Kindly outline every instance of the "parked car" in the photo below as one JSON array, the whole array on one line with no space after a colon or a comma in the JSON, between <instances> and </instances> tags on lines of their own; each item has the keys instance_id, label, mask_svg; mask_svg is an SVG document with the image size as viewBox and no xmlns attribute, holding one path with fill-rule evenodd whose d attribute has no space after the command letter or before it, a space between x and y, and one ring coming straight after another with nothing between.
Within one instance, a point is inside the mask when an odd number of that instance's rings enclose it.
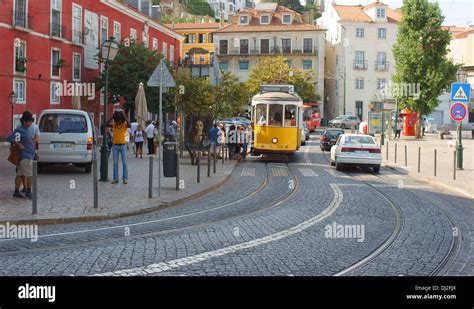
<instances>
[{"instance_id":1,"label":"parked car","mask_svg":"<svg viewBox=\"0 0 474 309\"><path fill-rule=\"evenodd\" d=\"M356 116L348 115L343 115L329 121L329 126L332 127L340 128L345 129L351 128L352 124L357 129L360 123L360 119Z\"/></svg>"},{"instance_id":2,"label":"parked car","mask_svg":"<svg viewBox=\"0 0 474 309\"><path fill-rule=\"evenodd\" d=\"M42 111L38 120L41 135L38 149L39 155L39 166L42 167L47 164L73 164L79 167L83 167L86 173L90 173L92 168L93 149L96 139L96 134L90 114L84 111L79 110L57 109L50 109Z\"/></svg>"},{"instance_id":3,"label":"parked car","mask_svg":"<svg viewBox=\"0 0 474 309\"><path fill-rule=\"evenodd\" d=\"M381 149L372 136L355 134L343 134L338 137L335 145L331 147L330 164L332 166L336 166L336 170L340 171L344 165L350 165L372 167L375 172L379 172L382 162L382 158Z\"/></svg>"},{"instance_id":4,"label":"parked car","mask_svg":"<svg viewBox=\"0 0 474 309\"><path fill-rule=\"evenodd\" d=\"M345 133L342 129L327 129L321 134L320 139L320 149L323 151L328 150L326 151L330 151L332 146L336 143L336 141L339 136L340 135Z\"/></svg>"}]
</instances>

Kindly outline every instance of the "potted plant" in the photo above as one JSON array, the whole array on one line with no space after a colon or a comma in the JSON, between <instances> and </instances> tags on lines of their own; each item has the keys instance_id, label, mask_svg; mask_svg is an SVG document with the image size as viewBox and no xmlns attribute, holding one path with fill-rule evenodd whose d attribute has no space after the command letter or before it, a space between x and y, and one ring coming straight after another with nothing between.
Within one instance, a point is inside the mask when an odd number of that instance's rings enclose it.
<instances>
[{"instance_id":1,"label":"potted plant","mask_svg":"<svg viewBox=\"0 0 474 309\"><path fill-rule=\"evenodd\" d=\"M26 70L26 64L28 60L29 59L22 57L24 58L17 58L16 61L15 67L15 71L20 72L25 72Z\"/></svg>"}]
</instances>

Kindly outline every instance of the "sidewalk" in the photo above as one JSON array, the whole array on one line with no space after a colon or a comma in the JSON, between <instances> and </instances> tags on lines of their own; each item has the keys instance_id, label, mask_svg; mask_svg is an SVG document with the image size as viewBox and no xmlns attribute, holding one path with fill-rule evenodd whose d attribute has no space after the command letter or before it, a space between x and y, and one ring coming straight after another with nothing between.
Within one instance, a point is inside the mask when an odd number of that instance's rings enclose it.
<instances>
[{"instance_id":1,"label":"sidewalk","mask_svg":"<svg viewBox=\"0 0 474 309\"><path fill-rule=\"evenodd\" d=\"M117 185L113 185L108 182L99 182L98 186L99 196L99 209L93 209L93 173L85 174L82 169L71 165L47 167L44 172L38 175L38 214L32 216L32 201L25 199L12 199L14 184L14 167L6 161L8 146L0 146L0 157L4 158L0 164L0 223L4 222L48 224L99 220L149 212L165 207L176 205L186 200L214 190L225 182L230 176L237 161L226 161L224 165L218 160L216 166L216 174L213 174L211 160L211 177L207 178L207 158L201 160L201 172L200 183L197 183L197 167L191 165L189 158L180 159L180 178L185 189L175 191L176 178L162 178L161 197L158 197L158 160L154 158L153 185L153 199L148 199L148 182L149 160L147 155L140 159L136 159L130 149L129 154L129 184L125 185L121 182ZM112 178L112 156L109 160L109 177ZM119 162L119 175L121 175L121 166Z\"/></svg>"},{"instance_id":2,"label":"sidewalk","mask_svg":"<svg viewBox=\"0 0 474 309\"><path fill-rule=\"evenodd\" d=\"M456 170L456 180L453 179L454 144L455 140L440 140L436 134L428 134L428 132L422 140L417 140L413 137L403 137L399 140L391 140L382 147L383 164L389 167L394 168L408 174L413 177L429 182L431 184L447 188L471 198L474 198L474 139L462 139L464 149L463 154L463 170ZM437 175L434 177L434 150L437 149ZM418 148L421 147L420 166L420 173L418 173ZM405 168L405 146L407 146L407 165ZM395 163L395 145L397 145L397 163ZM386 158L388 146L388 160Z\"/></svg>"}]
</instances>

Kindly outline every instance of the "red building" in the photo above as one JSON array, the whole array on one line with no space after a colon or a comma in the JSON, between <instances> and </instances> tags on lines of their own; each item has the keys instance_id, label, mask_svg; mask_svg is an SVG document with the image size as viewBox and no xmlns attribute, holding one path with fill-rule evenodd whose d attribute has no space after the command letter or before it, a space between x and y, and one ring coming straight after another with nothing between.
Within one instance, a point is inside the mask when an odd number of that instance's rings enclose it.
<instances>
[{"instance_id":1,"label":"red building","mask_svg":"<svg viewBox=\"0 0 474 309\"><path fill-rule=\"evenodd\" d=\"M90 83L99 75L102 67L97 58L102 42L112 36L122 43L135 39L137 43L143 43L165 55L170 62L178 63L183 37L155 20L119 0L1 0L0 4L1 8L0 21L0 112L0 136L5 136L11 131L12 125L16 126L23 111L30 109L37 117L42 110L50 108L72 108L73 97L66 95L57 95L57 88L63 85L78 83ZM96 112L96 118L101 109L99 89L95 89L97 92L94 99L82 97L81 102L85 103L84 109ZM95 125L99 126L98 118ZM12 120L12 105L14 115Z\"/></svg>"}]
</instances>

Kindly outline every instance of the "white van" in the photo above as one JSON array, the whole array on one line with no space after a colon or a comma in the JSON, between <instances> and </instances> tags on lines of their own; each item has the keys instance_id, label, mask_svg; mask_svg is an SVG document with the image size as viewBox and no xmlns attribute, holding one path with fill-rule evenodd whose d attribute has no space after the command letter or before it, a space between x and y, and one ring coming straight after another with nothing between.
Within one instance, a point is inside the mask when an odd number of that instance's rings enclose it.
<instances>
[{"instance_id":1,"label":"white van","mask_svg":"<svg viewBox=\"0 0 474 309\"><path fill-rule=\"evenodd\" d=\"M92 168L93 150L96 138L95 129L92 119L89 113L80 110L60 109L49 109L41 112L38 120L38 124L40 132L40 141L38 150L39 154L39 167L49 164L73 164L79 167L84 167L86 173L90 173Z\"/></svg>"}]
</instances>

